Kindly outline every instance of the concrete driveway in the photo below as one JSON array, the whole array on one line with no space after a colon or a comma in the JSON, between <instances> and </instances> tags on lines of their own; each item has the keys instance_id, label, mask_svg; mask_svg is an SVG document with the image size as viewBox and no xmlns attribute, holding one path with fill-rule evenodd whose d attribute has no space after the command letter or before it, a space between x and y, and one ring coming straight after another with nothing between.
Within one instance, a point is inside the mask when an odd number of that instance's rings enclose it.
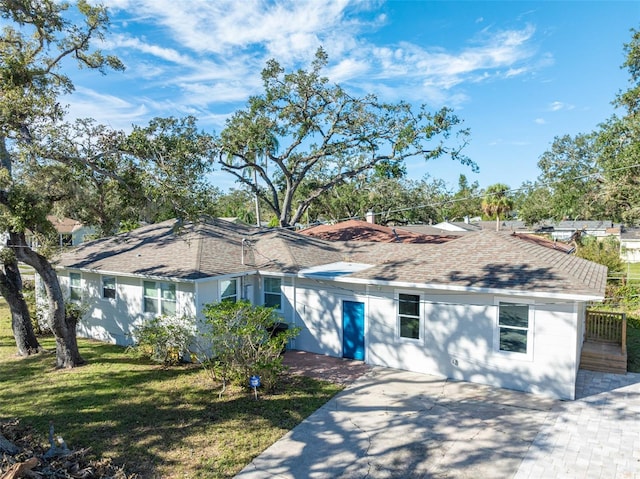
<instances>
[{"instance_id":1,"label":"concrete driveway","mask_svg":"<svg viewBox=\"0 0 640 479\"><path fill-rule=\"evenodd\" d=\"M581 371L578 384L581 389L581 399L571 402L555 401L528 394L384 368L373 368L252 461L237 477L241 479L276 478L483 478L640 478L640 374L621 376Z\"/></svg>"}]
</instances>

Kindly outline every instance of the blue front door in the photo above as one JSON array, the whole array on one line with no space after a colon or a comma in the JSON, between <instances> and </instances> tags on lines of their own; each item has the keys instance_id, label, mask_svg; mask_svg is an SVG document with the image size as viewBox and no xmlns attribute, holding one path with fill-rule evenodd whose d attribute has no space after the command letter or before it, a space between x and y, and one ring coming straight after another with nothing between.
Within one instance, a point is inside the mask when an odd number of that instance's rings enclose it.
<instances>
[{"instance_id":1,"label":"blue front door","mask_svg":"<svg viewBox=\"0 0 640 479\"><path fill-rule=\"evenodd\" d=\"M360 302L347 301L343 301L343 357L358 360L364 360L365 343L364 326L364 303Z\"/></svg>"}]
</instances>

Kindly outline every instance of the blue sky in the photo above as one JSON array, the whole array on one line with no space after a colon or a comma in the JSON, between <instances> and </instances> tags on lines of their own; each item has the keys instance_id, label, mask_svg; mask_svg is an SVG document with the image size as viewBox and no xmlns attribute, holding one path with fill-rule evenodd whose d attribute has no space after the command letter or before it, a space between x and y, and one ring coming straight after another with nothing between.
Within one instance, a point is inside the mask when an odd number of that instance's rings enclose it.
<instances>
[{"instance_id":1,"label":"blue sky","mask_svg":"<svg viewBox=\"0 0 640 479\"><path fill-rule=\"evenodd\" d=\"M631 40L630 28L640 28L640 1L371 1L321 0L314 1L160 0L106 0L113 23L101 49L119 56L127 66L126 72L111 72L106 76L83 70L70 72L77 89L67 100L73 117L90 117L116 128L130 129L131 124L146 124L151 117L195 115L203 129L220 133L228 116L245 104L248 96L261 93L260 72L269 58L276 58L287 70L307 66L320 45L327 51L330 63L325 75L354 94L374 93L383 100L452 107L471 132L471 142L465 152L480 168L479 173L445 158L429 162L418 160L408 162L409 177L420 180L425 174L443 179L454 189L461 172L484 187L500 181L514 188L538 176L537 161L556 136L590 132L615 112L611 104L617 92L628 88L629 74L620 68L625 59L623 45ZM219 172L212 181L224 190L235 185L231 178Z\"/></svg>"}]
</instances>

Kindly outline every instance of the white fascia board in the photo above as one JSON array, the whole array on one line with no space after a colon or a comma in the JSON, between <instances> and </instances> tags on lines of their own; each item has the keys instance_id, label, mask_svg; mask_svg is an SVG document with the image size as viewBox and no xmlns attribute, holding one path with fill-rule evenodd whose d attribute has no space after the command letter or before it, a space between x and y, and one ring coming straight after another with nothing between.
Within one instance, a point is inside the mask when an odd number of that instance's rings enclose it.
<instances>
[{"instance_id":1,"label":"white fascia board","mask_svg":"<svg viewBox=\"0 0 640 479\"><path fill-rule=\"evenodd\" d=\"M64 266L57 266L55 270L66 270L110 276L147 279L151 280L160 281L180 282L189 283L200 283L215 280L222 280L258 274L258 270L247 271L245 272L225 274L195 279L188 279L176 277L130 273L84 268L76 268Z\"/></svg>"},{"instance_id":2,"label":"white fascia board","mask_svg":"<svg viewBox=\"0 0 640 479\"><path fill-rule=\"evenodd\" d=\"M331 279L327 278L316 278L298 275L299 277L311 279L320 279L333 281L341 283L347 283L376 286L385 286L397 288L418 289L429 289L448 292L466 292L488 294L493 294L524 297L543 298L575 301L600 301L604 300L604 295L589 295L556 293L546 292L537 292L508 289L470 287L444 284L419 283L392 281L371 280L359 278L337 277Z\"/></svg>"},{"instance_id":3,"label":"white fascia board","mask_svg":"<svg viewBox=\"0 0 640 479\"><path fill-rule=\"evenodd\" d=\"M214 280L223 280L249 276L255 275L259 273L256 269L251 271L247 271L235 273L230 273L206 277L193 280L189 280L195 283L200 283L209 281Z\"/></svg>"},{"instance_id":4,"label":"white fascia board","mask_svg":"<svg viewBox=\"0 0 640 479\"><path fill-rule=\"evenodd\" d=\"M293 273L287 273L275 271L267 270L257 270L251 273L257 275L261 276L282 277L294 277L298 276L297 274Z\"/></svg>"}]
</instances>

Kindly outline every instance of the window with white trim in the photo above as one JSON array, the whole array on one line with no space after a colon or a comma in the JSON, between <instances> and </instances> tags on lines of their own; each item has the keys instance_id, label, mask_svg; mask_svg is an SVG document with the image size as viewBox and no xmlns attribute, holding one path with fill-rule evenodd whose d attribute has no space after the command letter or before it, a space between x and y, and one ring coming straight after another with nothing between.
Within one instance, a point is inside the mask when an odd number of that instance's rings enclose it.
<instances>
[{"instance_id":1,"label":"window with white trim","mask_svg":"<svg viewBox=\"0 0 640 479\"><path fill-rule=\"evenodd\" d=\"M497 340L497 349L504 352L526 354L530 353L530 335L531 331L530 316L530 305L525 303L515 303L500 301L498 305Z\"/></svg>"},{"instance_id":2,"label":"window with white trim","mask_svg":"<svg viewBox=\"0 0 640 479\"><path fill-rule=\"evenodd\" d=\"M69 275L69 300L72 302L82 302L82 281L80 273L76 273L70 272Z\"/></svg>"},{"instance_id":3,"label":"window with white trim","mask_svg":"<svg viewBox=\"0 0 640 479\"><path fill-rule=\"evenodd\" d=\"M102 276L102 299L116 299L116 278L113 276Z\"/></svg>"},{"instance_id":4,"label":"window with white trim","mask_svg":"<svg viewBox=\"0 0 640 479\"><path fill-rule=\"evenodd\" d=\"M398 296L398 330L400 338L415 339L420 339L420 320L421 316L420 309L420 295L401 293Z\"/></svg>"},{"instance_id":5,"label":"window with white trim","mask_svg":"<svg viewBox=\"0 0 640 479\"><path fill-rule=\"evenodd\" d=\"M236 278L231 280L226 280L220 281L220 302L237 302L238 296L238 282Z\"/></svg>"},{"instance_id":6,"label":"window with white trim","mask_svg":"<svg viewBox=\"0 0 640 479\"><path fill-rule=\"evenodd\" d=\"M264 306L269 307L275 308L277 310L282 310L282 279L275 277L264 277Z\"/></svg>"},{"instance_id":7,"label":"window with white trim","mask_svg":"<svg viewBox=\"0 0 640 479\"><path fill-rule=\"evenodd\" d=\"M175 283L148 281L143 281L143 311L146 313L151 313L169 316L176 314L176 287Z\"/></svg>"}]
</instances>

